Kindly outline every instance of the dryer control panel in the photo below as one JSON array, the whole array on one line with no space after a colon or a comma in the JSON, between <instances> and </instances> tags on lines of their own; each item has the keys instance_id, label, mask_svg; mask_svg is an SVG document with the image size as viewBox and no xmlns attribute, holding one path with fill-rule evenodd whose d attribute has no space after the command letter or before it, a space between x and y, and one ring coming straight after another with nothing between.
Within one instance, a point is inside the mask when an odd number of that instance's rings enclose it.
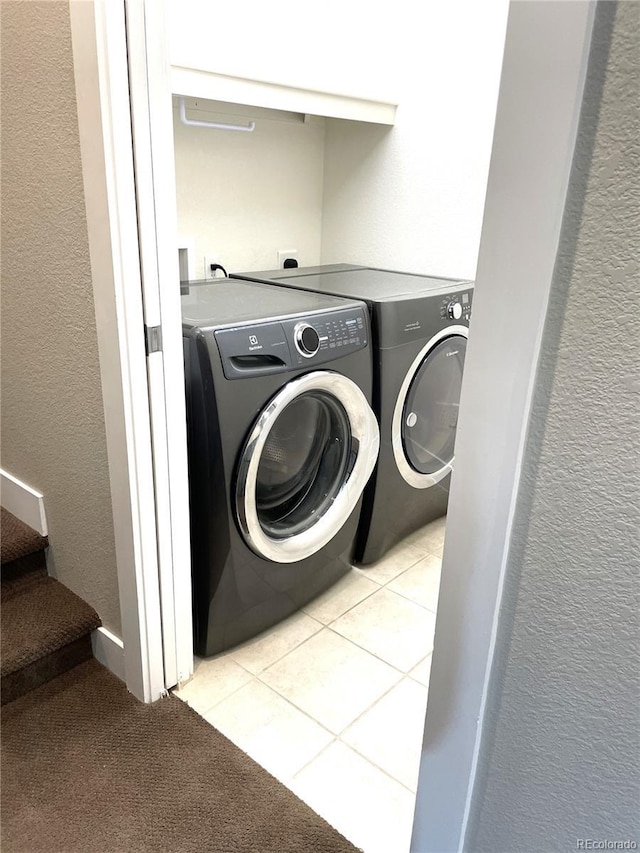
<instances>
[{"instance_id":1,"label":"dryer control panel","mask_svg":"<svg viewBox=\"0 0 640 853\"><path fill-rule=\"evenodd\" d=\"M460 292L451 294L442 298L440 312L442 318L454 321L463 320L468 324L471 317L471 311L472 291L462 291Z\"/></svg>"},{"instance_id":2,"label":"dryer control panel","mask_svg":"<svg viewBox=\"0 0 640 853\"><path fill-rule=\"evenodd\" d=\"M239 379L324 364L367 346L369 341L368 315L364 307L351 307L334 311L217 330L214 334L226 379Z\"/></svg>"}]
</instances>

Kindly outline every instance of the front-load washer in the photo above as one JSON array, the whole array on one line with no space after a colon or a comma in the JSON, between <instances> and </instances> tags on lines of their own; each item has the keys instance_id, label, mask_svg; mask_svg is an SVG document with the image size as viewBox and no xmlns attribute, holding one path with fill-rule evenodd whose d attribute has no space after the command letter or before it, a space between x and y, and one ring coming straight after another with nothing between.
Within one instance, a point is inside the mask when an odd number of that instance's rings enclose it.
<instances>
[{"instance_id":1,"label":"front-load washer","mask_svg":"<svg viewBox=\"0 0 640 853\"><path fill-rule=\"evenodd\" d=\"M223 280L181 284L186 388L195 648L198 655L208 656L244 641L284 618L329 587L350 569L364 488L374 469L379 447L378 424L371 408L372 366L368 312L363 302L302 291L292 291L266 284Z\"/></svg>"},{"instance_id":2,"label":"front-load washer","mask_svg":"<svg viewBox=\"0 0 640 853\"><path fill-rule=\"evenodd\" d=\"M381 444L378 466L365 494L355 561L366 565L376 561L395 544L420 527L446 513L454 452L460 393L473 295L473 282L469 281L404 273L342 264L235 274L240 278L268 281L291 288L361 299L367 302L371 313L374 356L374 408L380 424Z\"/></svg>"}]
</instances>

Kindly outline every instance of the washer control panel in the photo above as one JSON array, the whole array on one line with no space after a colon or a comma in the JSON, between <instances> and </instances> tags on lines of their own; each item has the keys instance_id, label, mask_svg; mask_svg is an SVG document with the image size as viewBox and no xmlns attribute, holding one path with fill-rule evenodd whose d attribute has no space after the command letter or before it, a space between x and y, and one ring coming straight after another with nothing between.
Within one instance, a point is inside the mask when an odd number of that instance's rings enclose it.
<instances>
[{"instance_id":1,"label":"washer control panel","mask_svg":"<svg viewBox=\"0 0 640 853\"><path fill-rule=\"evenodd\" d=\"M369 337L368 315L364 307L349 308L277 321L216 330L214 334L226 378L235 379L280 372L329 362L367 346Z\"/></svg>"},{"instance_id":2,"label":"washer control panel","mask_svg":"<svg viewBox=\"0 0 640 853\"><path fill-rule=\"evenodd\" d=\"M471 317L472 291L470 290L447 295L442 298L440 311L441 317L455 322L462 320L468 323Z\"/></svg>"}]
</instances>

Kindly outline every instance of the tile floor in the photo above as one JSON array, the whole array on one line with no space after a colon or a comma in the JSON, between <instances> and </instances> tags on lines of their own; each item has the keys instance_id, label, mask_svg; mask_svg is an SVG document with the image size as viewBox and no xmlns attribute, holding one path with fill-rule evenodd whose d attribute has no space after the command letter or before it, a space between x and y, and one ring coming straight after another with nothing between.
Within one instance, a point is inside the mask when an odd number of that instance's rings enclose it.
<instances>
[{"instance_id":1,"label":"tile floor","mask_svg":"<svg viewBox=\"0 0 640 853\"><path fill-rule=\"evenodd\" d=\"M207 660L196 659L195 676L175 693L313 808L366 853L406 853L409 849L429 678L446 519L439 519L408 538L376 564L364 569L354 569L332 588L285 621L240 646Z\"/></svg>"}]
</instances>

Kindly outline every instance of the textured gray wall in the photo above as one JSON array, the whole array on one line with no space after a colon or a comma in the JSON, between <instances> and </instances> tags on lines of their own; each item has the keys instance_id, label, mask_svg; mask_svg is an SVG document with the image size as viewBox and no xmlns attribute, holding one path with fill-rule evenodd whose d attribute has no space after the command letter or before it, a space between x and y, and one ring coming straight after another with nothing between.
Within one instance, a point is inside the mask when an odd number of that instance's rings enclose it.
<instances>
[{"instance_id":1,"label":"textured gray wall","mask_svg":"<svg viewBox=\"0 0 640 853\"><path fill-rule=\"evenodd\" d=\"M96 608L108 628L120 635L120 615L102 397L78 132L68 3L5 0L1 3L2 99L2 468L43 492L49 527L50 551L54 575Z\"/></svg>"},{"instance_id":2,"label":"textured gray wall","mask_svg":"<svg viewBox=\"0 0 640 853\"><path fill-rule=\"evenodd\" d=\"M640 313L639 309L640 123L638 119L640 3L602 3L598 5L580 127L551 298L514 527L478 773L465 849L493 853L576 850L578 839L640 842L640 610L638 601L640 557Z\"/></svg>"}]
</instances>

